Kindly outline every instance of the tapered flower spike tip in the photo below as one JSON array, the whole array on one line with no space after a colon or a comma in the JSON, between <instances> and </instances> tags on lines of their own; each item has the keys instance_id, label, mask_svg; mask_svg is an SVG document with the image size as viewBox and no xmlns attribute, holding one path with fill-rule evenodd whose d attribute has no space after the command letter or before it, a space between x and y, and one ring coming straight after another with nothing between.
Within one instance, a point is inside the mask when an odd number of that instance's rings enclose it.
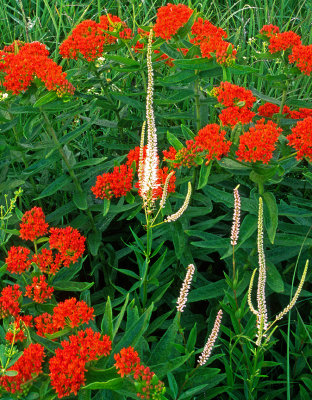
<instances>
[{"instance_id":1,"label":"tapered flower spike tip","mask_svg":"<svg viewBox=\"0 0 312 400\"><path fill-rule=\"evenodd\" d=\"M183 204L179 210L175 213L167 217L164 221L165 222L171 222L175 221L179 218L180 218L187 208L190 200L192 189L191 184L192 183L188 182L188 191L185 199Z\"/></svg>"},{"instance_id":2,"label":"tapered flower spike tip","mask_svg":"<svg viewBox=\"0 0 312 400\"><path fill-rule=\"evenodd\" d=\"M241 207L240 196L238 190L238 189L240 185L237 185L233 191L234 197L234 208L233 221L231 233L231 245L234 246L237 244L239 234L240 222L240 205Z\"/></svg>"},{"instance_id":3,"label":"tapered flower spike tip","mask_svg":"<svg viewBox=\"0 0 312 400\"><path fill-rule=\"evenodd\" d=\"M198 364L202 366L206 363L210 356L214 346L216 340L218 336L219 331L222 319L223 312L221 308L218 313L211 333L207 341L203 351L200 356L198 360Z\"/></svg>"},{"instance_id":4,"label":"tapered flower spike tip","mask_svg":"<svg viewBox=\"0 0 312 400\"><path fill-rule=\"evenodd\" d=\"M187 269L187 272L180 291L180 295L177 301L177 311L179 312L183 312L186 305L187 301L188 294L192 280L195 270L195 266L192 264L190 264Z\"/></svg>"},{"instance_id":5,"label":"tapered flower spike tip","mask_svg":"<svg viewBox=\"0 0 312 400\"><path fill-rule=\"evenodd\" d=\"M296 302L299 296L303 286L307 272L308 268L309 260L307 260L305 266L301 279L295 294L292 299L290 303L285 307L283 311L278 314L275 318L275 321L277 321L281 319L292 309Z\"/></svg>"}]
</instances>

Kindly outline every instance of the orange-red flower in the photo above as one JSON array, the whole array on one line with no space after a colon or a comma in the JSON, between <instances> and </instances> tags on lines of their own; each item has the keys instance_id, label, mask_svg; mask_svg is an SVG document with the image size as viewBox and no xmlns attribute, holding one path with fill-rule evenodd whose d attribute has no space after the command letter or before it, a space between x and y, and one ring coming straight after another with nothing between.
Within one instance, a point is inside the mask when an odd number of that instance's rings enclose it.
<instances>
[{"instance_id":1,"label":"orange-red flower","mask_svg":"<svg viewBox=\"0 0 312 400\"><path fill-rule=\"evenodd\" d=\"M282 129L277 127L277 124L272 121L265 122L264 118L256 122L255 126L250 128L247 132L243 133L240 137L239 147L236 153L239 161L243 161L252 162L261 161L264 163L268 163L272 157L275 149L278 138L282 131Z\"/></svg>"},{"instance_id":2,"label":"orange-red flower","mask_svg":"<svg viewBox=\"0 0 312 400\"><path fill-rule=\"evenodd\" d=\"M307 46L302 45L298 45L293 47L292 52L289 56L289 61L292 63L296 63L297 68L304 74L310 76L310 75L312 71L312 44Z\"/></svg>"},{"instance_id":3,"label":"orange-red flower","mask_svg":"<svg viewBox=\"0 0 312 400\"><path fill-rule=\"evenodd\" d=\"M273 54L280 51L284 51L290 49L294 46L297 46L301 44L301 37L292 31L286 31L286 32L275 34L277 35L272 35L270 38L269 48L269 52Z\"/></svg>"},{"instance_id":4,"label":"orange-red flower","mask_svg":"<svg viewBox=\"0 0 312 400\"><path fill-rule=\"evenodd\" d=\"M157 10L157 18L154 27L155 36L168 40L177 33L178 29L185 25L189 19L193 12L194 11L185 5L181 4L176 5L169 3L165 6L161 7Z\"/></svg>"},{"instance_id":5,"label":"orange-red flower","mask_svg":"<svg viewBox=\"0 0 312 400\"><path fill-rule=\"evenodd\" d=\"M11 324L12 328L12 329L7 332L5 338L5 340L10 341L8 342L13 343L14 340L14 344L18 341L22 342L26 339L25 332L26 328L28 327L32 327L32 318L34 318L30 315L29 315L21 316L23 315L20 315L16 316L15 321Z\"/></svg>"},{"instance_id":6,"label":"orange-red flower","mask_svg":"<svg viewBox=\"0 0 312 400\"><path fill-rule=\"evenodd\" d=\"M17 375L13 376L4 376L0 377L0 385L7 391L12 393L21 392L23 391L24 387L29 381L33 381L42 371L42 366L43 360L45 356L44 352L44 348L41 344L37 344L31 343L24 351L22 355L7 371L17 371Z\"/></svg>"},{"instance_id":7,"label":"orange-red flower","mask_svg":"<svg viewBox=\"0 0 312 400\"><path fill-rule=\"evenodd\" d=\"M11 45L6 47L0 53L0 63L1 69L4 73L3 85L6 89L16 95L26 90L36 77L41 80L49 91L55 91L60 98L66 93L73 94L75 89L66 78L66 73L62 71L62 67L57 65L54 61L49 58L49 53L44 44L37 42L27 43L15 42Z\"/></svg>"},{"instance_id":8,"label":"orange-red flower","mask_svg":"<svg viewBox=\"0 0 312 400\"><path fill-rule=\"evenodd\" d=\"M9 315L16 317L19 315L21 309L20 308L19 299L22 295L22 293L19 289L19 285L16 284L12 286L7 286L2 289L0 299L0 318L4 318L8 316Z\"/></svg>"},{"instance_id":9,"label":"orange-red flower","mask_svg":"<svg viewBox=\"0 0 312 400\"><path fill-rule=\"evenodd\" d=\"M39 277L33 277L31 285L27 285L25 289L25 296L28 297L32 298L36 303L44 303L47 299L51 298L54 291L54 288L49 286L44 275L42 275L38 278Z\"/></svg>"},{"instance_id":10,"label":"orange-red flower","mask_svg":"<svg viewBox=\"0 0 312 400\"><path fill-rule=\"evenodd\" d=\"M124 196L130 191L132 187L133 175L133 170L126 165L115 166L113 172L109 173L105 173L97 177L96 184L91 189L95 196L102 199L106 198L110 200L114 197L118 198L119 197Z\"/></svg>"},{"instance_id":11,"label":"orange-red flower","mask_svg":"<svg viewBox=\"0 0 312 400\"><path fill-rule=\"evenodd\" d=\"M39 207L34 207L30 210L25 212L22 218L22 221L20 225L20 234L21 238L25 240L29 240L33 241L42 236L46 234L48 229L48 223L45 222L45 216L42 209Z\"/></svg>"},{"instance_id":12,"label":"orange-red flower","mask_svg":"<svg viewBox=\"0 0 312 400\"><path fill-rule=\"evenodd\" d=\"M279 27L271 24L269 25L264 25L260 31L260 34L264 35L269 38L273 36L274 36L280 32Z\"/></svg>"},{"instance_id":13,"label":"orange-red flower","mask_svg":"<svg viewBox=\"0 0 312 400\"><path fill-rule=\"evenodd\" d=\"M16 247L12 246L8 252L8 255L5 261L7 265L7 270L12 273L15 273L20 274L24 272L29 269L30 266L32 261L28 258L29 253L30 255L30 250L24 247L20 246Z\"/></svg>"},{"instance_id":14,"label":"orange-red flower","mask_svg":"<svg viewBox=\"0 0 312 400\"><path fill-rule=\"evenodd\" d=\"M289 141L288 145L294 147L297 151L297 155L296 157L298 160L306 157L311 163L312 159L312 116L306 118L302 121L299 121L293 129L292 127L292 133L286 137Z\"/></svg>"}]
</instances>

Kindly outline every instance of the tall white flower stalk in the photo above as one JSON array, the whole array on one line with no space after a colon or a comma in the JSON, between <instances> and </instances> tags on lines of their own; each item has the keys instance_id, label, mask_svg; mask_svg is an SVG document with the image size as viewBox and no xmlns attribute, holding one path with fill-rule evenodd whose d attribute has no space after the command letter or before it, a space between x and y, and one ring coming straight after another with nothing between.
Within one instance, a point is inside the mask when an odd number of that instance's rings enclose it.
<instances>
[{"instance_id":1,"label":"tall white flower stalk","mask_svg":"<svg viewBox=\"0 0 312 400\"><path fill-rule=\"evenodd\" d=\"M251 312L257 316L257 336L256 345L261 347L262 340L275 323L288 313L294 306L301 292L308 269L308 259L307 261L298 287L290 303L276 316L274 321L268 324L266 301L265 295L266 275L266 270L265 257L263 243L263 200L261 196L259 199L258 226L258 233L257 242L259 266L259 273L257 291L257 302L258 310L255 309L252 303L252 290L256 269L254 270L250 281L248 293L248 304Z\"/></svg>"},{"instance_id":2,"label":"tall white flower stalk","mask_svg":"<svg viewBox=\"0 0 312 400\"><path fill-rule=\"evenodd\" d=\"M146 103L146 114L147 136L147 146L145 159L141 158L139 169L141 172L139 176L139 180L140 194L143 200L143 206L148 213L151 213L154 207L155 200L154 192L159 186L158 178L159 160L157 148L157 140L155 120L153 106L153 80L152 57L152 42L153 32L151 29L149 36L147 51L147 59L148 81ZM143 151L141 140L141 151Z\"/></svg>"}]
</instances>

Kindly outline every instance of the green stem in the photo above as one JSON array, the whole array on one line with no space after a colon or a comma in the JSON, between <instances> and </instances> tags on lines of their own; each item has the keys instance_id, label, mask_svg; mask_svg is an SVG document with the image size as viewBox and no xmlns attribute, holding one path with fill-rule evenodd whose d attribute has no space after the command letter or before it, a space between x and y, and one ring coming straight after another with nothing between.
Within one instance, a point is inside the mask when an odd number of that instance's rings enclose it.
<instances>
[{"instance_id":1,"label":"green stem","mask_svg":"<svg viewBox=\"0 0 312 400\"><path fill-rule=\"evenodd\" d=\"M69 160L64 151L61 144L58 139L57 135L53 127L50 122L49 118L45 111L40 108L40 112L42 113L45 123L46 128L59 152L65 163L69 173L79 193L84 193L84 192L74 171L70 164ZM89 209L87 209L86 212L89 218L91 223L92 228L96 233L96 229L92 215Z\"/></svg>"},{"instance_id":2,"label":"green stem","mask_svg":"<svg viewBox=\"0 0 312 400\"><path fill-rule=\"evenodd\" d=\"M200 99L199 82L199 78L197 77L195 81L194 86L194 96L195 100L196 126L197 131L199 131L201 129L201 125L200 106ZM196 70L195 72L196 76L198 75L198 71Z\"/></svg>"}]
</instances>

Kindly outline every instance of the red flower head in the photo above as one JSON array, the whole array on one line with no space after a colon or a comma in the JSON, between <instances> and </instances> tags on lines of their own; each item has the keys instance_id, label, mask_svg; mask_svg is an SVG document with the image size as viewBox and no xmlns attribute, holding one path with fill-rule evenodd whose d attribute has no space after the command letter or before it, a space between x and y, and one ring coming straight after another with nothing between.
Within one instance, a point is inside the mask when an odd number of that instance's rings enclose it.
<instances>
[{"instance_id":1,"label":"red flower head","mask_svg":"<svg viewBox=\"0 0 312 400\"><path fill-rule=\"evenodd\" d=\"M301 37L292 31L286 31L288 32L279 33L270 37L269 52L273 54L280 51L284 51L290 49L294 46L297 46L301 44Z\"/></svg>"},{"instance_id":2,"label":"red flower head","mask_svg":"<svg viewBox=\"0 0 312 400\"><path fill-rule=\"evenodd\" d=\"M312 109L304 108L299 108L299 110L297 111L290 111L290 118L295 119L304 119L308 117L312 117Z\"/></svg>"},{"instance_id":3,"label":"red flower head","mask_svg":"<svg viewBox=\"0 0 312 400\"><path fill-rule=\"evenodd\" d=\"M33 381L42 371L42 366L43 360L45 356L44 351L44 347L39 344L35 344L31 343L24 351L22 355L8 370L17 371L17 375L13 376L2 376L0 379L0 385L4 388L9 392L13 393L18 392L23 392L24 386L26 384L30 381Z\"/></svg>"},{"instance_id":4,"label":"red flower head","mask_svg":"<svg viewBox=\"0 0 312 400\"><path fill-rule=\"evenodd\" d=\"M294 63L296 63L296 67L304 74L310 76L310 75L312 71L312 44L307 46L302 45L294 46L292 50L292 52L289 56L289 62Z\"/></svg>"},{"instance_id":5,"label":"red flower head","mask_svg":"<svg viewBox=\"0 0 312 400\"><path fill-rule=\"evenodd\" d=\"M110 200L113 197L119 198L118 197L124 196L132 189L133 173L132 169L126 165L122 165L114 167L113 173L105 173L97 178L95 186L91 188L92 191L96 197L101 199L106 198Z\"/></svg>"},{"instance_id":6,"label":"red flower head","mask_svg":"<svg viewBox=\"0 0 312 400\"><path fill-rule=\"evenodd\" d=\"M62 67L58 66L55 62L48 57L49 53L45 46L39 42L25 43L21 43L15 44L16 42L10 46L5 47L3 52L1 52L1 69L5 74L3 82L3 86L9 91L17 95L21 92L25 91L34 79L36 77L43 81L46 87L50 91L56 91L57 95L60 97L67 93L72 95L75 89L66 78L66 73L62 71Z\"/></svg>"},{"instance_id":7,"label":"red flower head","mask_svg":"<svg viewBox=\"0 0 312 400\"><path fill-rule=\"evenodd\" d=\"M264 119L261 119L252 127L246 132L240 136L240 142L239 147L236 153L239 161L243 161L252 162L261 161L264 163L268 163L272 157L275 146L282 129L277 127L277 124L269 120L266 124Z\"/></svg>"},{"instance_id":8,"label":"red flower head","mask_svg":"<svg viewBox=\"0 0 312 400\"><path fill-rule=\"evenodd\" d=\"M198 147L199 151L204 152L207 163L214 159L219 159L228 153L232 142L225 140L226 131L220 129L220 126L216 124L208 124L198 132L197 136L194 138L195 144Z\"/></svg>"},{"instance_id":9,"label":"red flower head","mask_svg":"<svg viewBox=\"0 0 312 400\"><path fill-rule=\"evenodd\" d=\"M35 318L35 323L37 334L44 337L46 333L51 334L55 333L67 327L73 328L78 327L83 324L88 322L94 318L94 309L90 307L83 301L78 301L74 298L70 298L58 304L53 310L53 315L45 313Z\"/></svg>"},{"instance_id":10,"label":"red flower head","mask_svg":"<svg viewBox=\"0 0 312 400\"><path fill-rule=\"evenodd\" d=\"M131 167L133 162L135 162L136 171L137 169L138 171L139 163L140 152L140 148L141 147L137 146L135 148L130 150L127 156L127 160L126 165L129 167ZM146 155L147 144L143 148L143 160L145 159Z\"/></svg>"},{"instance_id":11,"label":"red flower head","mask_svg":"<svg viewBox=\"0 0 312 400\"><path fill-rule=\"evenodd\" d=\"M274 36L279 33L279 27L278 27L274 25L270 24L271 25L264 25L260 31L260 34L267 36L267 38Z\"/></svg>"},{"instance_id":12,"label":"red flower head","mask_svg":"<svg viewBox=\"0 0 312 400\"><path fill-rule=\"evenodd\" d=\"M53 287L49 287L45 277L46 276L42 275L38 278L39 277L33 277L31 285L27 285L26 288L25 296L28 297L32 298L36 303L44 303L47 299L51 298L52 295L54 291Z\"/></svg>"},{"instance_id":13,"label":"red flower head","mask_svg":"<svg viewBox=\"0 0 312 400\"><path fill-rule=\"evenodd\" d=\"M277 105L267 102L266 103L258 107L258 115L264 117L270 118L275 114L279 113L279 111L280 107Z\"/></svg>"},{"instance_id":14,"label":"red flower head","mask_svg":"<svg viewBox=\"0 0 312 400\"><path fill-rule=\"evenodd\" d=\"M45 215L40 207L34 207L23 215L21 224L20 225L20 234L21 238L25 240L29 240L33 241L37 239L37 238L46 234L48 229L48 223L45 222Z\"/></svg>"},{"instance_id":15,"label":"red flower head","mask_svg":"<svg viewBox=\"0 0 312 400\"><path fill-rule=\"evenodd\" d=\"M11 343L14 341L14 345L17 341L23 342L26 338L25 333L27 327L32 327L32 318L34 318L30 315L23 316L19 315L15 318L15 321L11 324L12 328L6 334L5 339ZM15 335L14 333L15 330Z\"/></svg>"},{"instance_id":16,"label":"red flower head","mask_svg":"<svg viewBox=\"0 0 312 400\"><path fill-rule=\"evenodd\" d=\"M298 160L306 157L311 163L312 159L312 116L306 118L302 121L299 121L293 129L292 127L292 133L286 137L289 141L288 145L294 147L298 152L296 157Z\"/></svg>"},{"instance_id":17,"label":"red flower head","mask_svg":"<svg viewBox=\"0 0 312 400\"><path fill-rule=\"evenodd\" d=\"M84 331L79 331L77 335L71 335L68 342L63 340L61 344L63 348L56 349L55 356L50 359L49 364L51 383L59 398L70 395L70 393L74 393L76 395L81 386L85 385L85 379L86 363L97 359L102 356L107 356L111 350L111 341L107 335L101 336L99 332L95 332L90 328L88 328Z\"/></svg>"},{"instance_id":18,"label":"red flower head","mask_svg":"<svg viewBox=\"0 0 312 400\"><path fill-rule=\"evenodd\" d=\"M177 32L180 28L186 24L193 12L194 11L185 5L181 4L176 5L169 3L167 5L159 8L157 12L157 19L154 27L155 37L161 37L167 40L171 39Z\"/></svg>"},{"instance_id":19,"label":"red flower head","mask_svg":"<svg viewBox=\"0 0 312 400\"><path fill-rule=\"evenodd\" d=\"M213 89L213 93L217 98L218 102L226 107L230 107L234 106L251 108L254 104L256 100L251 91L239 86L232 84L228 82L221 82L220 86Z\"/></svg>"},{"instance_id":20,"label":"red flower head","mask_svg":"<svg viewBox=\"0 0 312 400\"><path fill-rule=\"evenodd\" d=\"M121 349L120 353L114 355L114 358L116 362L114 365L117 369L117 373L121 375L121 377L123 377L132 373L135 372L140 365L140 359L138 355L137 351L135 351L133 347L129 346L131 347Z\"/></svg>"},{"instance_id":21,"label":"red flower head","mask_svg":"<svg viewBox=\"0 0 312 400\"><path fill-rule=\"evenodd\" d=\"M49 243L51 249L57 249L61 256L61 260L65 267L69 267L71 263L75 263L81 257L84 252L85 248L85 242L86 238L80 234L78 230L69 226L65 228L50 228L50 234Z\"/></svg>"},{"instance_id":22,"label":"red flower head","mask_svg":"<svg viewBox=\"0 0 312 400\"><path fill-rule=\"evenodd\" d=\"M119 28L121 29L120 36L125 39L129 39L132 37L132 33L125 23L121 21L119 17L109 14L100 17L100 22L96 23L95 21L89 20L83 21L75 27L71 34L60 46L60 53L64 59L65 58L77 59L80 53L88 62L93 61L102 56L104 50L104 46L112 44L116 42L117 38L108 33L114 31Z\"/></svg>"},{"instance_id":23,"label":"red flower head","mask_svg":"<svg viewBox=\"0 0 312 400\"><path fill-rule=\"evenodd\" d=\"M8 316L9 315L16 317L19 315L20 311L19 299L22 295L22 293L19 289L19 285L15 284L14 286L8 286L2 289L0 299L0 318L4 318Z\"/></svg>"},{"instance_id":24,"label":"red flower head","mask_svg":"<svg viewBox=\"0 0 312 400\"><path fill-rule=\"evenodd\" d=\"M28 257L30 250L24 247L18 246L19 247L12 246L8 252L8 255L5 261L7 265L7 271L20 274L28 270L32 262Z\"/></svg>"},{"instance_id":25,"label":"red flower head","mask_svg":"<svg viewBox=\"0 0 312 400\"><path fill-rule=\"evenodd\" d=\"M43 248L40 253L36 254L33 255L32 260L38 267L42 273L50 274L53 275L62 267L63 263L63 259L62 255L58 252L54 257L52 250Z\"/></svg>"},{"instance_id":26,"label":"red flower head","mask_svg":"<svg viewBox=\"0 0 312 400\"><path fill-rule=\"evenodd\" d=\"M234 126L239 122L244 125L250 123L255 115L254 111L250 111L248 107L242 107L235 106L231 107L228 107L222 110L219 116L220 121L221 121L224 126Z\"/></svg>"}]
</instances>

